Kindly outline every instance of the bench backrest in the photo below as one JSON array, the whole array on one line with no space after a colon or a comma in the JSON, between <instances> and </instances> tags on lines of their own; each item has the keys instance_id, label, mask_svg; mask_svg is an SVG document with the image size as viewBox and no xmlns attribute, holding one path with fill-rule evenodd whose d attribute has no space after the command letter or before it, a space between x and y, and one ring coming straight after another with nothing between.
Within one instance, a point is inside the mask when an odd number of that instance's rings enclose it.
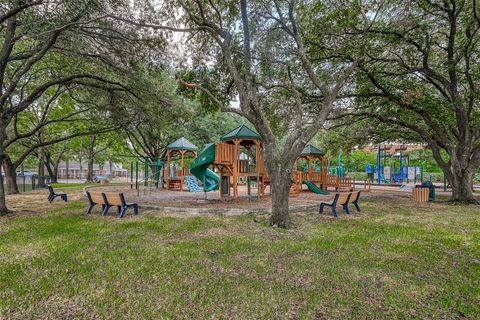
<instances>
[{"instance_id":1,"label":"bench backrest","mask_svg":"<svg viewBox=\"0 0 480 320\"><path fill-rule=\"evenodd\" d=\"M339 205L343 205L347 203L349 200L349 196L352 194L348 192L340 192L339 194L338 192L338 197L337 202Z\"/></svg>"},{"instance_id":2,"label":"bench backrest","mask_svg":"<svg viewBox=\"0 0 480 320\"><path fill-rule=\"evenodd\" d=\"M88 191L89 194L91 199L94 203L100 204L104 204L105 202L103 196L101 192L97 192L93 191L92 192Z\"/></svg>"},{"instance_id":3,"label":"bench backrest","mask_svg":"<svg viewBox=\"0 0 480 320\"><path fill-rule=\"evenodd\" d=\"M121 193L112 192L108 192L103 194L105 195L107 202L111 205L116 206L120 206L124 205L124 203L122 203Z\"/></svg>"},{"instance_id":4,"label":"bench backrest","mask_svg":"<svg viewBox=\"0 0 480 320\"><path fill-rule=\"evenodd\" d=\"M357 192L352 192L352 194L350 198L350 201L353 202L358 201L361 192L359 191L355 191Z\"/></svg>"},{"instance_id":5,"label":"bench backrest","mask_svg":"<svg viewBox=\"0 0 480 320\"><path fill-rule=\"evenodd\" d=\"M47 187L49 191L50 194L53 195L55 194L54 190L52 189L54 188L49 185L47 185Z\"/></svg>"}]
</instances>

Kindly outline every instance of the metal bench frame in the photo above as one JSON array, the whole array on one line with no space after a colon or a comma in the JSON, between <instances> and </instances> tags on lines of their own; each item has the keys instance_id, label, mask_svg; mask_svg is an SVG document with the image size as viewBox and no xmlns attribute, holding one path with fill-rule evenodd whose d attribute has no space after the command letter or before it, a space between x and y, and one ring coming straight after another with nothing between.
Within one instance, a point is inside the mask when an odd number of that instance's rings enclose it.
<instances>
[{"instance_id":1,"label":"metal bench frame","mask_svg":"<svg viewBox=\"0 0 480 320\"><path fill-rule=\"evenodd\" d=\"M361 212L361 210L359 206L359 201L361 193L361 191L357 191L358 193L356 199L355 199L351 202L355 207L358 212ZM353 194L353 192L351 196L352 198Z\"/></svg>"},{"instance_id":2,"label":"metal bench frame","mask_svg":"<svg viewBox=\"0 0 480 320\"><path fill-rule=\"evenodd\" d=\"M111 207L113 206L117 206L117 210L118 216L119 218L123 218L125 215L128 208L133 208L134 210L134 214L137 215L138 213L138 204L136 203L127 203L125 197L123 193L118 193L118 196L120 200L121 205L117 205L109 203L107 194L102 194L104 195L105 205L104 215L106 215Z\"/></svg>"},{"instance_id":3,"label":"metal bench frame","mask_svg":"<svg viewBox=\"0 0 480 320\"><path fill-rule=\"evenodd\" d=\"M340 193L336 193L334 198L332 202L331 203L323 202L320 203L319 213L322 215L325 207L330 207L332 210L332 212L335 217L339 217L336 209L337 203L339 199L341 194ZM348 206L352 193L349 193L346 200L344 204L342 204L343 209L347 214L351 214L350 213Z\"/></svg>"},{"instance_id":4,"label":"metal bench frame","mask_svg":"<svg viewBox=\"0 0 480 320\"><path fill-rule=\"evenodd\" d=\"M55 192L52 186L48 185L47 184L48 191L49 189L49 194L48 199L49 203L51 203L53 202L55 198L60 197L63 201L67 202L67 194L62 192L58 193Z\"/></svg>"},{"instance_id":5,"label":"metal bench frame","mask_svg":"<svg viewBox=\"0 0 480 320\"><path fill-rule=\"evenodd\" d=\"M104 193L101 193L101 195L103 199L103 203L100 203L93 201L92 197L89 191L86 191L86 195L89 202L89 205L87 209L87 214L91 214L92 211L95 205L100 204L102 205L102 214L103 216L106 215L106 202Z\"/></svg>"},{"instance_id":6,"label":"metal bench frame","mask_svg":"<svg viewBox=\"0 0 480 320\"><path fill-rule=\"evenodd\" d=\"M127 203L125 197L123 193L118 193L112 194L114 193L107 194L102 192L101 194L103 199L102 208L102 214L103 216L107 215L110 208L116 206L118 215L119 218L123 218L125 215L128 208L134 208L134 214L137 215L138 213L138 203ZM86 195L89 202L89 206L87 209L87 214L91 213L95 205L100 203L93 201L92 197L89 191L86 191ZM121 205L113 204L111 199L109 203L109 196L114 196L119 196L120 204Z\"/></svg>"}]
</instances>

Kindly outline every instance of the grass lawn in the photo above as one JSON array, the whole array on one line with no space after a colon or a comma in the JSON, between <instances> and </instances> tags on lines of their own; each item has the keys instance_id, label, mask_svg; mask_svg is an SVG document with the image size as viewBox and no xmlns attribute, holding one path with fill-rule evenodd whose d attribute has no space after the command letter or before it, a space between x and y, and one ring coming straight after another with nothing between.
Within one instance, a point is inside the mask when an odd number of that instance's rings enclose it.
<instances>
[{"instance_id":1,"label":"grass lawn","mask_svg":"<svg viewBox=\"0 0 480 320\"><path fill-rule=\"evenodd\" d=\"M480 208L442 204L413 205L406 199L388 199L380 197L363 202L364 213L338 219L311 213L294 215L295 228L284 230L268 227L264 216L223 217L219 216L199 217L163 216L143 211L138 217L116 218L84 215L85 202L74 201L66 204L57 202L41 212L20 213L0 220L0 318L58 318L171 319L341 319L350 318L373 319L411 318L430 319L480 319Z\"/></svg>"}]
</instances>

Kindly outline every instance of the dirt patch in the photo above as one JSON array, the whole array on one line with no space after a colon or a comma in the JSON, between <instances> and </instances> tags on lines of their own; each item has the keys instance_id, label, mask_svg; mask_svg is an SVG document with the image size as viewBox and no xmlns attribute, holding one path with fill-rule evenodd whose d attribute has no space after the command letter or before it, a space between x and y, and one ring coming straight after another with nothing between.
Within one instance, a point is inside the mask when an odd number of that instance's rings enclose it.
<instances>
[{"instance_id":1,"label":"dirt patch","mask_svg":"<svg viewBox=\"0 0 480 320\"><path fill-rule=\"evenodd\" d=\"M156 190L142 189L138 191L130 189L129 185L90 186L88 190L115 192L120 192L124 193L128 202L135 202L139 204L144 214L147 210L151 210L180 215L191 214L219 214L236 215L250 213L268 213L271 207L271 195L267 194L259 199L255 196L248 196L246 186L239 187L239 199L221 198L219 191L209 192L205 196L204 192L196 193L185 191L171 191L163 189ZM61 207L66 204L58 198L51 204L47 202L48 191L45 189L14 195L7 196L8 205L15 215L37 215L52 209ZM395 207L398 202L402 202L401 206L435 206L435 204L419 204L409 201L411 193L401 188L373 188L371 193L362 193L362 199L374 198L382 202L386 202ZM319 195L306 190L298 195L290 197L291 212L307 212L316 209L319 203L323 201L331 201L333 194L327 195ZM58 191L66 192L70 201L85 199L82 187L73 188L59 188Z\"/></svg>"},{"instance_id":2,"label":"dirt patch","mask_svg":"<svg viewBox=\"0 0 480 320\"><path fill-rule=\"evenodd\" d=\"M99 191L106 190L114 192L123 192L128 200L136 202L141 206L150 207L168 207L187 208L226 209L269 209L271 206L271 195L267 194L260 198L253 196L249 197L247 194L247 189L243 186L239 188L239 199L221 198L219 191L208 192L205 196L204 192L194 193L186 191L171 191L162 189L156 190L133 190L128 186L107 186L105 187L93 187L88 189ZM293 208L315 205L322 201L327 201L332 199L333 195L319 195L308 191L304 191L298 195L290 197L290 206ZM389 197L393 195L400 198L404 198L409 196L409 192L395 191L383 191L375 190L370 193L364 193L363 197L367 198L381 194Z\"/></svg>"},{"instance_id":3,"label":"dirt patch","mask_svg":"<svg viewBox=\"0 0 480 320\"><path fill-rule=\"evenodd\" d=\"M64 206L65 202L58 198L51 203L48 202L48 196L49 194L47 189L41 189L13 195L7 195L7 205L12 214L8 216L19 215L35 215L43 213L52 209ZM67 188L63 189L58 189L59 192L64 192L68 194L68 201L72 201L79 200L84 198L82 188Z\"/></svg>"}]
</instances>

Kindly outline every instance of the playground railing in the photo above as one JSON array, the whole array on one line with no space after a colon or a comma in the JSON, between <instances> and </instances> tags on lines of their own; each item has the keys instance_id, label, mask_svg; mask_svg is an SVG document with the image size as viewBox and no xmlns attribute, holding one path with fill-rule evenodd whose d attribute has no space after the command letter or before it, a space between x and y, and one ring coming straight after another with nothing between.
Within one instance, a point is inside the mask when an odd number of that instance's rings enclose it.
<instances>
[{"instance_id":1,"label":"playground railing","mask_svg":"<svg viewBox=\"0 0 480 320\"><path fill-rule=\"evenodd\" d=\"M147 177L140 178L140 180L138 176L134 182L133 177L129 184L131 189L135 188L136 191L137 189L137 197L139 194L140 190L140 186L143 186L143 191L145 195L147 189L149 189L150 193L154 187L156 190L163 185L163 177L161 177L161 174L162 170L149 174Z\"/></svg>"},{"instance_id":2,"label":"playground railing","mask_svg":"<svg viewBox=\"0 0 480 320\"><path fill-rule=\"evenodd\" d=\"M370 192L371 190L371 180L369 179L365 180L364 179L363 190L365 192Z\"/></svg>"},{"instance_id":3,"label":"playground railing","mask_svg":"<svg viewBox=\"0 0 480 320\"><path fill-rule=\"evenodd\" d=\"M247 160L239 160L239 172L241 173L245 173L256 172L256 166L253 164L249 164L249 161Z\"/></svg>"},{"instance_id":4,"label":"playground railing","mask_svg":"<svg viewBox=\"0 0 480 320\"><path fill-rule=\"evenodd\" d=\"M332 187L337 187L339 182L339 177L335 175L327 175L327 186Z\"/></svg>"},{"instance_id":5,"label":"playground railing","mask_svg":"<svg viewBox=\"0 0 480 320\"><path fill-rule=\"evenodd\" d=\"M308 172L300 171L295 171L297 172L299 177L298 180L304 182L302 181L309 180L309 177Z\"/></svg>"},{"instance_id":6,"label":"playground railing","mask_svg":"<svg viewBox=\"0 0 480 320\"><path fill-rule=\"evenodd\" d=\"M228 165L232 165L234 160L235 148L235 146L230 144L224 143L217 143L215 146L215 163L219 164Z\"/></svg>"},{"instance_id":7,"label":"playground railing","mask_svg":"<svg viewBox=\"0 0 480 320\"><path fill-rule=\"evenodd\" d=\"M352 177L338 177L338 187L354 188L354 183Z\"/></svg>"},{"instance_id":8,"label":"playground railing","mask_svg":"<svg viewBox=\"0 0 480 320\"><path fill-rule=\"evenodd\" d=\"M323 181L322 177L322 173L320 172L310 172L309 175L310 180L317 183L322 183Z\"/></svg>"}]
</instances>

